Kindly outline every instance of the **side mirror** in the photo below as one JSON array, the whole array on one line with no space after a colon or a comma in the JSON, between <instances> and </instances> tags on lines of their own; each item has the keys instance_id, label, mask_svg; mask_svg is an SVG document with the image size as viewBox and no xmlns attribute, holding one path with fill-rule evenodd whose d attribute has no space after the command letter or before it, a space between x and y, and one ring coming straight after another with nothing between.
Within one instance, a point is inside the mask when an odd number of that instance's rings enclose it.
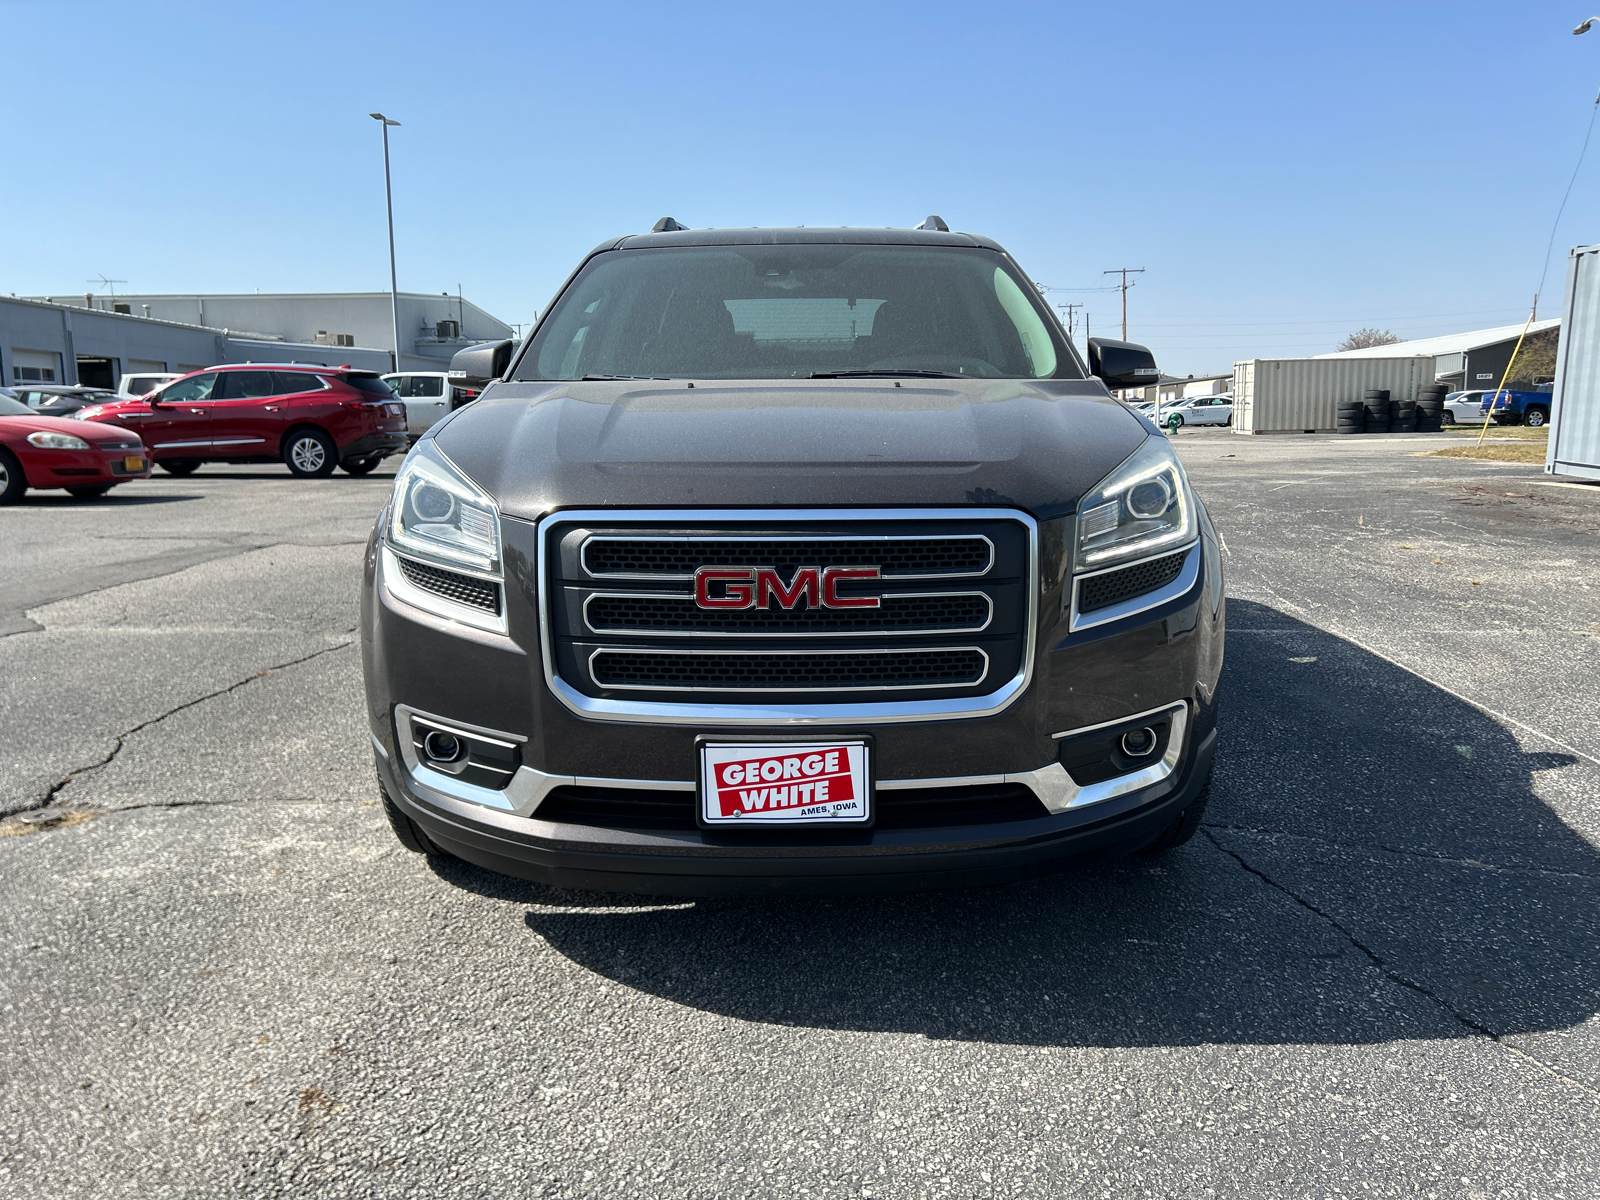
<instances>
[{"instance_id":1,"label":"side mirror","mask_svg":"<svg viewBox=\"0 0 1600 1200\"><path fill-rule=\"evenodd\" d=\"M489 382L501 378L509 365L514 343L508 339L497 342L485 343L461 349L452 358L449 370L449 382L454 388L481 388Z\"/></svg>"},{"instance_id":2,"label":"side mirror","mask_svg":"<svg viewBox=\"0 0 1600 1200\"><path fill-rule=\"evenodd\" d=\"M1110 390L1150 386L1161 378L1153 355L1145 346L1108 339L1090 338L1088 342L1089 367L1091 375L1099 377Z\"/></svg>"}]
</instances>

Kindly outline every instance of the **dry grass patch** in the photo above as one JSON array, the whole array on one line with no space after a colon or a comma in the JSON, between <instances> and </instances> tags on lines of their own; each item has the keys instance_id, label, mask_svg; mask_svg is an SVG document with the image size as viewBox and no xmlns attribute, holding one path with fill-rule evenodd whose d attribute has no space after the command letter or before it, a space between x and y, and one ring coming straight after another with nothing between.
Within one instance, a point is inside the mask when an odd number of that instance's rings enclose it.
<instances>
[{"instance_id":1,"label":"dry grass patch","mask_svg":"<svg viewBox=\"0 0 1600 1200\"><path fill-rule=\"evenodd\" d=\"M1546 448L1541 438L1539 443L1486 443L1481 446L1456 446L1430 452L1426 456L1435 457L1464 458L1521 463L1542 464L1546 461Z\"/></svg>"}]
</instances>

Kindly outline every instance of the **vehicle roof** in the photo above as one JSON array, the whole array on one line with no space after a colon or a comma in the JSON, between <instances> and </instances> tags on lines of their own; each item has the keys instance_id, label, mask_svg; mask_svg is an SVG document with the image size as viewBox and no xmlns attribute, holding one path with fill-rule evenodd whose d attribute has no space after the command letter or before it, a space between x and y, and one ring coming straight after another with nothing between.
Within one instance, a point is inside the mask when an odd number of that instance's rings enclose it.
<instances>
[{"instance_id":1,"label":"vehicle roof","mask_svg":"<svg viewBox=\"0 0 1600 1200\"><path fill-rule=\"evenodd\" d=\"M786 228L696 229L627 235L603 242L596 250L698 246L813 244L902 245L978 247L1004 252L999 243L980 235L915 229L843 227L833 228L800 227Z\"/></svg>"},{"instance_id":2,"label":"vehicle roof","mask_svg":"<svg viewBox=\"0 0 1600 1200\"><path fill-rule=\"evenodd\" d=\"M367 368L357 368L347 364L336 366L289 362L248 362L221 364L200 369L204 371L251 370L265 369L284 370L295 370L314 373L358 374L379 375L378 371Z\"/></svg>"}]
</instances>

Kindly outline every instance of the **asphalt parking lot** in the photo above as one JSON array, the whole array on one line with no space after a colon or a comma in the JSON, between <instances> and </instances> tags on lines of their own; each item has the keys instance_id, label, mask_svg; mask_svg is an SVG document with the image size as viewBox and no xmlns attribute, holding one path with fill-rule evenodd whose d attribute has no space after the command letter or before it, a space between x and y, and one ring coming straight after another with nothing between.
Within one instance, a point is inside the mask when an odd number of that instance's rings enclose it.
<instances>
[{"instance_id":1,"label":"asphalt parking lot","mask_svg":"<svg viewBox=\"0 0 1600 1200\"><path fill-rule=\"evenodd\" d=\"M1203 835L1179 852L1010 887L879 900L654 902L555 891L402 852L375 802L353 627L362 543L393 475L296 481L280 469L216 468L128 487L92 504L40 493L0 515L0 815L0 1018L0 1195L26 1197L282 1195L473 1197L1593 1197L1600 1180L1600 488L1552 485L1531 465L1415 457L1439 438L1249 438L1207 429L1175 439L1226 540L1231 622L1216 789Z\"/></svg>"}]
</instances>

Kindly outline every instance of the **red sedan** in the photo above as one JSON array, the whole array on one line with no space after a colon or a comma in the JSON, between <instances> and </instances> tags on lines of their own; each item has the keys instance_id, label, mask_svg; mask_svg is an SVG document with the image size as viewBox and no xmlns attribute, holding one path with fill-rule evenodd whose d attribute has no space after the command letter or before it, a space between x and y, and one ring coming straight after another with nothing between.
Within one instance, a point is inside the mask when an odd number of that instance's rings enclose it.
<instances>
[{"instance_id":1,"label":"red sedan","mask_svg":"<svg viewBox=\"0 0 1600 1200\"><path fill-rule=\"evenodd\" d=\"M19 502L27 488L44 489L62 488L75 497L98 497L124 481L150 477L150 461L140 440L124 429L63 418L43 416L18 401L0 395L0 505Z\"/></svg>"},{"instance_id":2,"label":"red sedan","mask_svg":"<svg viewBox=\"0 0 1600 1200\"><path fill-rule=\"evenodd\" d=\"M250 463L281 461L298 477L327 476L340 466L349 474L365 475L387 455L405 452L407 445L405 409L389 386L374 372L296 364L241 364L214 367L179 378L144 396L83 408L76 416L87 423L108 422L139 434L157 465L170 474L189 475L205 462Z\"/></svg>"}]
</instances>

